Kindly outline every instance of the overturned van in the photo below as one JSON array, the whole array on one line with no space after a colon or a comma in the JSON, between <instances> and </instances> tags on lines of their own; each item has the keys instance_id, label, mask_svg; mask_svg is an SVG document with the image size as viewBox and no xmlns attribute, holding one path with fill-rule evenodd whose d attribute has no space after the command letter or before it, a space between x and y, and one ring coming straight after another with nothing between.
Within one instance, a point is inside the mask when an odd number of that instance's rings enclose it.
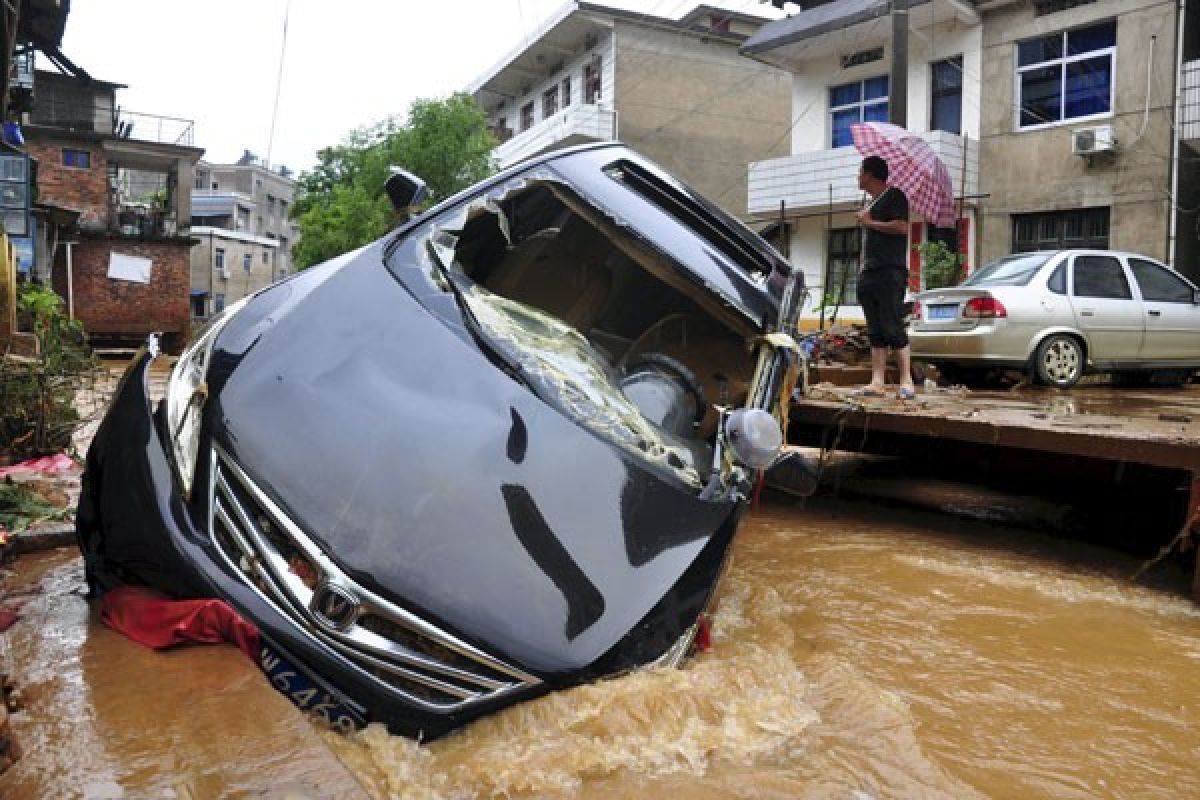
<instances>
[{"instance_id":1,"label":"overturned van","mask_svg":"<svg viewBox=\"0 0 1200 800\"><path fill-rule=\"evenodd\" d=\"M215 319L178 360L157 410L148 399L149 351L130 366L89 453L77 524L91 589L98 594L121 584L148 585L180 597L221 597L260 629L264 642L298 672L294 678L355 724L380 720L398 733L430 739L497 708L552 690L654 663L676 663L688 653L723 566L757 472L775 459L798 362L791 331L802 285L787 263L753 233L629 149L605 143L563 151L512 169L410 220L384 239L263 290Z\"/></svg>"}]
</instances>

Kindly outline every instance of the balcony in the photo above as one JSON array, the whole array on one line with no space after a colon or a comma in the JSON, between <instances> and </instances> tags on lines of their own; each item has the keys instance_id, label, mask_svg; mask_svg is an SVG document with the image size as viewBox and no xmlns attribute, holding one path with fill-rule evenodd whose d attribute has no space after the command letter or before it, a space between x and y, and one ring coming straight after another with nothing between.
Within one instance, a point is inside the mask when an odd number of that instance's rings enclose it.
<instances>
[{"instance_id":1,"label":"balcony","mask_svg":"<svg viewBox=\"0 0 1200 800\"><path fill-rule=\"evenodd\" d=\"M191 120L127 111L102 104L82 104L40 99L35 105L31 115L31 124L79 132L94 133L133 141L190 147L194 145L194 124Z\"/></svg>"},{"instance_id":2,"label":"balcony","mask_svg":"<svg viewBox=\"0 0 1200 800\"><path fill-rule=\"evenodd\" d=\"M1181 139L1193 142L1200 140L1200 60L1184 62L1183 68L1179 134Z\"/></svg>"},{"instance_id":3,"label":"balcony","mask_svg":"<svg viewBox=\"0 0 1200 800\"><path fill-rule=\"evenodd\" d=\"M597 105L577 104L569 107L538 123L495 148L493 155L501 169L546 151L592 141L616 139L616 112Z\"/></svg>"},{"instance_id":4,"label":"balcony","mask_svg":"<svg viewBox=\"0 0 1200 800\"><path fill-rule=\"evenodd\" d=\"M786 157L750 163L748 174L748 210L752 214L778 213L782 201L788 211L819 211L829 209L839 211L860 205L863 194L857 183L858 172L863 156L852 146L795 154ZM939 130L921 134L950 171L955 197L978 195L979 175L979 142ZM964 176L964 144L966 148L965 181Z\"/></svg>"}]
</instances>

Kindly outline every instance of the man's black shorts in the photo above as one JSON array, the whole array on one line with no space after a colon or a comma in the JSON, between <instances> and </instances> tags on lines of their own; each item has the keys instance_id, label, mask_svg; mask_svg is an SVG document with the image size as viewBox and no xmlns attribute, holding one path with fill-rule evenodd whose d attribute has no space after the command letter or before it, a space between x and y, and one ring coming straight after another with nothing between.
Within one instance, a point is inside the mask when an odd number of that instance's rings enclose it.
<instances>
[{"instance_id":1,"label":"man's black shorts","mask_svg":"<svg viewBox=\"0 0 1200 800\"><path fill-rule=\"evenodd\" d=\"M869 341L872 347L901 349L909 344L903 320L903 302L908 278L906 269L896 268L870 268L860 274L857 286L857 295L867 323Z\"/></svg>"}]
</instances>

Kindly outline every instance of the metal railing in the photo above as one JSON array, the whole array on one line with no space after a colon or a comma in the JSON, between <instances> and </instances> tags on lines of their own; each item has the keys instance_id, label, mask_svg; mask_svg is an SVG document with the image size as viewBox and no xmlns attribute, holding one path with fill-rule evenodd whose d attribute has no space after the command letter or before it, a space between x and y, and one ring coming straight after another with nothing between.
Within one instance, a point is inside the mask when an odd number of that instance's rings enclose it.
<instances>
[{"instance_id":1,"label":"metal railing","mask_svg":"<svg viewBox=\"0 0 1200 800\"><path fill-rule=\"evenodd\" d=\"M1193 60L1184 63L1182 73L1182 91L1180 100L1179 137L1186 140L1200 139L1200 60Z\"/></svg>"},{"instance_id":2,"label":"metal railing","mask_svg":"<svg viewBox=\"0 0 1200 800\"><path fill-rule=\"evenodd\" d=\"M31 124L109 135L124 139L181 146L192 146L194 142L194 121L185 119L128 111L103 105L62 102L51 100L37 101L31 115Z\"/></svg>"}]
</instances>

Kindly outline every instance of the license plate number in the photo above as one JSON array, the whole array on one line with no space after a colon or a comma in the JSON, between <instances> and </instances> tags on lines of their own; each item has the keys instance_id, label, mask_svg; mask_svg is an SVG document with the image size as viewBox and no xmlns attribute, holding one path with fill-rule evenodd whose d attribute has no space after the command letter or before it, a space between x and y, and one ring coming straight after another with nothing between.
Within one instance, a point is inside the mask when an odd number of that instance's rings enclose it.
<instances>
[{"instance_id":1,"label":"license plate number","mask_svg":"<svg viewBox=\"0 0 1200 800\"><path fill-rule=\"evenodd\" d=\"M342 733L349 733L364 726L365 722L361 717L319 686L303 672L263 641L259 665L274 687L302 710L316 717L333 729Z\"/></svg>"},{"instance_id":2,"label":"license plate number","mask_svg":"<svg viewBox=\"0 0 1200 800\"><path fill-rule=\"evenodd\" d=\"M931 320L947 320L957 318L958 304L949 304L947 305L931 305L928 310L928 318Z\"/></svg>"}]
</instances>

